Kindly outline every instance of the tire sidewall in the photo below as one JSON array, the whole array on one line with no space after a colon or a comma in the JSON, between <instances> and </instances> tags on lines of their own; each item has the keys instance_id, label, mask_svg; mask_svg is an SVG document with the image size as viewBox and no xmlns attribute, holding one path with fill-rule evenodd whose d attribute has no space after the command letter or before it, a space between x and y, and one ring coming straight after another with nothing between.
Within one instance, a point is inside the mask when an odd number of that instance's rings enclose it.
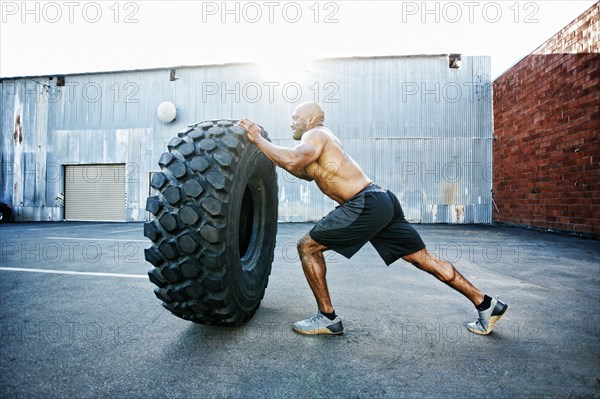
<instances>
[{"instance_id":1,"label":"tire sidewall","mask_svg":"<svg viewBox=\"0 0 600 399\"><path fill-rule=\"evenodd\" d=\"M277 178L273 164L268 159L254 144L248 144L244 150L238 162L232 182L226 230L226 241L228 245L225 259L229 284L238 303L242 308L251 309L262 299L267 284L273 258L277 225ZM243 197L247 187L252 195L253 207L253 215L252 234L247 252L240 254L240 221Z\"/></svg>"}]
</instances>

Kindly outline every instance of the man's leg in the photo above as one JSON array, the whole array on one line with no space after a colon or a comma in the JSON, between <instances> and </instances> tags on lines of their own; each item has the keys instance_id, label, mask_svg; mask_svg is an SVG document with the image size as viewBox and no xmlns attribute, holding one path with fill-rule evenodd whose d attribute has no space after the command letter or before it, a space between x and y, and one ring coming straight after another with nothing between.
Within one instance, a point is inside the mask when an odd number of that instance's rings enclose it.
<instances>
[{"instance_id":1,"label":"man's leg","mask_svg":"<svg viewBox=\"0 0 600 399\"><path fill-rule=\"evenodd\" d=\"M308 233L298 242L297 247L304 273L317 302L318 308L321 312L330 313L334 310L331 302L326 279L326 266L323 251L328 248L323 246L312 239Z\"/></svg>"},{"instance_id":2,"label":"man's leg","mask_svg":"<svg viewBox=\"0 0 600 399\"><path fill-rule=\"evenodd\" d=\"M415 253L402 258L411 263L417 267L433 275L441 281L463 294L466 297L475 305L479 313L479 317L477 321L467 324L467 329L475 334L486 335L490 333L495 324L503 315L506 311L508 306L498 300L486 296L461 275L451 264L428 253L427 249L423 249Z\"/></svg>"},{"instance_id":3,"label":"man's leg","mask_svg":"<svg viewBox=\"0 0 600 399\"><path fill-rule=\"evenodd\" d=\"M412 264L418 268L434 276L441 281L458 291L466 297L476 306L480 305L484 300L484 294L475 287L454 268L452 264L444 260L431 255L425 248L415 253L402 257L406 261Z\"/></svg>"},{"instance_id":4,"label":"man's leg","mask_svg":"<svg viewBox=\"0 0 600 399\"><path fill-rule=\"evenodd\" d=\"M298 243L298 249L300 256L302 265L305 275L317 302L319 311L316 315L307 319L294 323L292 328L298 333L314 335L315 334L343 334L342 319L336 315L332 306L326 280L326 266L322 251L328 248L314 241L307 233Z\"/></svg>"}]
</instances>

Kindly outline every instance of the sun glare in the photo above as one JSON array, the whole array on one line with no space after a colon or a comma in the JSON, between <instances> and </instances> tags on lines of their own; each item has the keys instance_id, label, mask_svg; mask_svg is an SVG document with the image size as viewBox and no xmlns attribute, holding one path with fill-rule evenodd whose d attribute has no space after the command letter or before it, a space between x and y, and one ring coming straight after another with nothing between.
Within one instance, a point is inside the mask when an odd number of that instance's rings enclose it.
<instances>
[{"instance_id":1,"label":"sun glare","mask_svg":"<svg viewBox=\"0 0 600 399\"><path fill-rule=\"evenodd\" d=\"M311 72L309 61L306 59L302 59L287 57L282 55L282 56L275 58L276 57L265 58L259 61L259 66L260 72L266 80L280 82L301 82L307 79Z\"/></svg>"}]
</instances>

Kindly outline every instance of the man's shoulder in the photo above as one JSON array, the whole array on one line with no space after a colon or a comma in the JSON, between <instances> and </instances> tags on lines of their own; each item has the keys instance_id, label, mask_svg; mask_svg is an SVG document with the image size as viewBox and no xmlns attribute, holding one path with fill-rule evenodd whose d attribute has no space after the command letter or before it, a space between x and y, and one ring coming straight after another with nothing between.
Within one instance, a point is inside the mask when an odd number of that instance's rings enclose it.
<instances>
[{"instance_id":1,"label":"man's shoulder","mask_svg":"<svg viewBox=\"0 0 600 399\"><path fill-rule=\"evenodd\" d=\"M306 132L302 137L303 139L312 140L318 140L327 141L331 140L334 136L332 132L327 128L319 126L312 129Z\"/></svg>"}]
</instances>

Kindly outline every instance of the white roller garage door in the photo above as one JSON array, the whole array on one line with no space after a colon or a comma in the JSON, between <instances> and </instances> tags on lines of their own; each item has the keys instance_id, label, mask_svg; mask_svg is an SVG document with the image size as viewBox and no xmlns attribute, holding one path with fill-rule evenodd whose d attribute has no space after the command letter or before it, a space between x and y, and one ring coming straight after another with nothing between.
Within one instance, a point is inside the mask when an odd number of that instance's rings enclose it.
<instances>
[{"instance_id":1,"label":"white roller garage door","mask_svg":"<svg viewBox=\"0 0 600 399\"><path fill-rule=\"evenodd\" d=\"M125 164L112 164L108 165L65 165L65 220L108 221L125 221L126 196L125 175Z\"/></svg>"}]
</instances>

